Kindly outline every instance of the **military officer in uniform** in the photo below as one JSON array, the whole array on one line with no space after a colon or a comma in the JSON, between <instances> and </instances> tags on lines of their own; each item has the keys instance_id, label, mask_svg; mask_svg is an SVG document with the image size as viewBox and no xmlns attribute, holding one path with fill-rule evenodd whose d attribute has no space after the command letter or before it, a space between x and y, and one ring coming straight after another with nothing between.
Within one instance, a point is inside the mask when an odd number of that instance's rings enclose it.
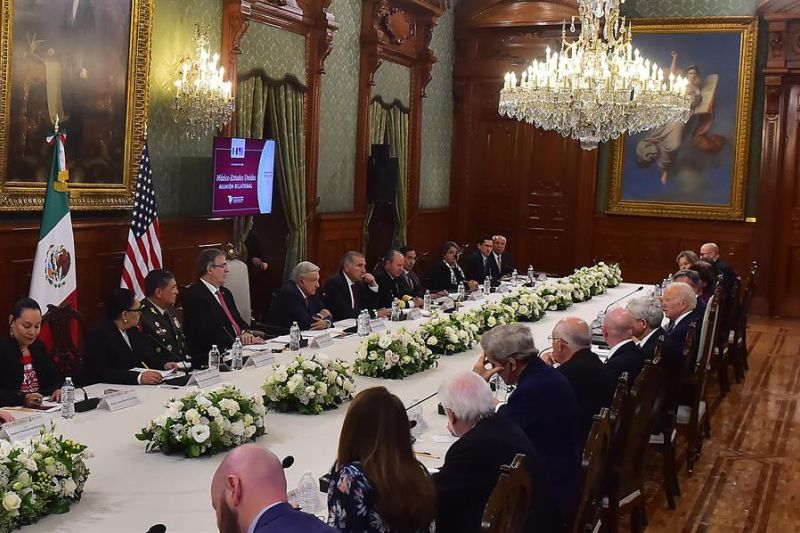
<instances>
[{"instance_id":1,"label":"military officer in uniform","mask_svg":"<svg viewBox=\"0 0 800 533\"><path fill-rule=\"evenodd\" d=\"M145 278L145 287L146 296L141 303L141 314L140 325L142 330L149 338L153 346L153 351L156 357L162 364L165 370L182 367L189 361L189 353L187 343L175 309L175 304L178 293L177 283L173 273L164 269L155 269L147 274Z\"/></svg>"}]
</instances>

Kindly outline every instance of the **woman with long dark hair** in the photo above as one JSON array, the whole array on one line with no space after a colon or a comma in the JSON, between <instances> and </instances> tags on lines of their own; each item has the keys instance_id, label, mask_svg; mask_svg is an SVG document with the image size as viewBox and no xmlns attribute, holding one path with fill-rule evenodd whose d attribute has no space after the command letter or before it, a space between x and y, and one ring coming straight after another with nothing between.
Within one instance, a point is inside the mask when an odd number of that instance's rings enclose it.
<instances>
[{"instance_id":1,"label":"woman with long dark hair","mask_svg":"<svg viewBox=\"0 0 800 533\"><path fill-rule=\"evenodd\" d=\"M398 397L392 394L384 387L373 387L360 392L351 403L342 426L335 469L328 493L328 524L344 532L363 533L413 533L433 531L437 508L436 491L431 478L424 466L413 455L409 422L404 405Z\"/></svg>"},{"instance_id":2,"label":"woman with long dark hair","mask_svg":"<svg viewBox=\"0 0 800 533\"><path fill-rule=\"evenodd\" d=\"M0 340L0 405L26 406L32 408L38 408L42 406L43 395L50 394L55 401L60 401L60 391L57 370L44 345L38 338L41 329L42 317L41 309L37 302L29 298L22 298L15 303L9 316L10 336Z\"/></svg>"}]
</instances>

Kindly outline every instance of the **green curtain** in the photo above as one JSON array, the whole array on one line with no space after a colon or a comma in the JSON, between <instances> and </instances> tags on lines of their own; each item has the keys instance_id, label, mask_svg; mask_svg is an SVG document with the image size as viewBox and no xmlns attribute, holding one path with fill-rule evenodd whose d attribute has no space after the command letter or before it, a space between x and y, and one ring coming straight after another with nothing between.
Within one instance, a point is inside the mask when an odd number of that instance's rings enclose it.
<instances>
[{"instance_id":1,"label":"green curtain","mask_svg":"<svg viewBox=\"0 0 800 533\"><path fill-rule=\"evenodd\" d=\"M387 109L383 107L379 101L372 101L370 108L369 127L370 150L372 144L384 144L385 140L385 134L389 118L389 114Z\"/></svg>"},{"instance_id":2,"label":"green curtain","mask_svg":"<svg viewBox=\"0 0 800 533\"><path fill-rule=\"evenodd\" d=\"M407 174L408 156L409 114L398 105L393 105L388 111L389 118L388 123L388 134L391 156L398 158L399 170L399 176L396 193L395 210L395 231L393 241L394 248L398 248L406 244L407 208L407 198L408 178Z\"/></svg>"},{"instance_id":3,"label":"green curtain","mask_svg":"<svg viewBox=\"0 0 800 533\"><path fill-rule=\"evenodd\" d=\"M305 169L305 145L303 111L304 91L289 80L279 84L270 84L267 89L267 110L276 142L276 157L280 172L276 173L280 177L279 187L289 229L284 276L287 280L295 265L306 257L307 235Z\"/></svg>"},{"instance_id":4,"label":"green curtain","mask_svg":"<svg viewBox=\"0 0 800 533\"><path fill-rule=\"evenodd\" d=\"M252 138L263 138L264 134L266 103L266 95L264 79L256 74L239 80L236 98L236 132L239 137ZM244 245L253 226L253 217L249 216L239 217L234 221L234 229L233 246L235 251L243 261L249 259L249 254Z\"/></svg>"}]
</instances>

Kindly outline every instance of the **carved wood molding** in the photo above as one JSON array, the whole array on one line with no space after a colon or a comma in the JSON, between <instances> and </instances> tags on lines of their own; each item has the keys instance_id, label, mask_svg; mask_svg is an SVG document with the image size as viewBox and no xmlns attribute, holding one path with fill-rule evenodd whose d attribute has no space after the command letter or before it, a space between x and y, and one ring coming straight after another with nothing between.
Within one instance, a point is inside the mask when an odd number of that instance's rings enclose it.
<instances>
[{"instance_id":1,"label":"carved wood molding","mask_svg":"<svg viewBox=\"0 0 800 533\"><path fill-rule=\"evenodd\" d=\"M419 203L419 182L421 151L422 103L436 57L429 45L439 16L450 6L448 0L364 0L362 7L358 114L357 127L356 172L354 187L354 212L364 213L366 206L366 169L368 153L369 104L376 71L384 61L397 63L410 68L408 182L407 194L408 218L413 217Z\"/></svg>"}]
</instances>

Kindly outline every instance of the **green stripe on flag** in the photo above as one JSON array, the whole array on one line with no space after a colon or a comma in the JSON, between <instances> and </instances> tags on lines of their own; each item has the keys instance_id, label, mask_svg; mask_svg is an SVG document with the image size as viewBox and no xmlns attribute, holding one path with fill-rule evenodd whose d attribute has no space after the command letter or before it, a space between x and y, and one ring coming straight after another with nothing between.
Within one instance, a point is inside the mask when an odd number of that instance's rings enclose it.
<instances>
[{"instance_id":1,"label":"green stripe on flag","mask_svg":"<svg viewBox=\"0 0 800 533\"><path fill-rule=\"evenodd\" d=\"M39 238L40 242L48 234L69 211L68 202L68 192L57 192L54 187L58 173L58 165L60 146L57 136L54 140L54 148L50 174L48 180L47 189L45 199L42 221Z\"/></svg>"}]
</instances>

